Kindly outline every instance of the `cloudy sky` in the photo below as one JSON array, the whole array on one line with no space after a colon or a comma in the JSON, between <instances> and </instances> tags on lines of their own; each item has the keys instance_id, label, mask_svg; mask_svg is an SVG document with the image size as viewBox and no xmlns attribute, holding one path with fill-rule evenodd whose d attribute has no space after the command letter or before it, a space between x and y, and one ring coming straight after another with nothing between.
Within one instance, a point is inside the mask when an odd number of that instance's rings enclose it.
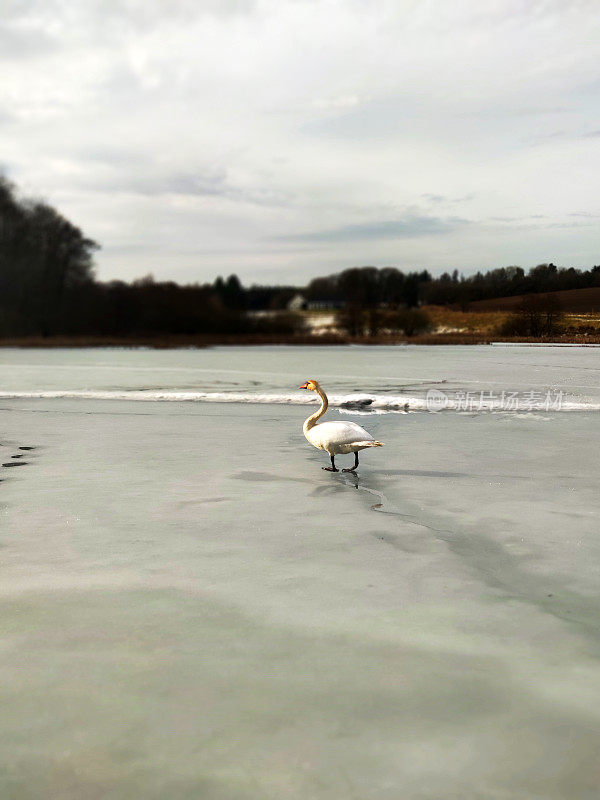
<instances>
[{"instance_id":1,"label":"cloudy sky","mask_svg":"<svg viewBox=\"0 0 600 800\"><path fill-rule=\"evenodd\" d=\"M551 260L560 265L587 266L600 263L600 17L598 0L123 0L0 0L0 167L25 193L47 199L103 246L97 258L99 278L130 278L153 272L156 277L196 282L235 272L246 282L298 282L348 266L368 264L464 271L514 264L528 266Z\"/></svg>"}]
</instances>

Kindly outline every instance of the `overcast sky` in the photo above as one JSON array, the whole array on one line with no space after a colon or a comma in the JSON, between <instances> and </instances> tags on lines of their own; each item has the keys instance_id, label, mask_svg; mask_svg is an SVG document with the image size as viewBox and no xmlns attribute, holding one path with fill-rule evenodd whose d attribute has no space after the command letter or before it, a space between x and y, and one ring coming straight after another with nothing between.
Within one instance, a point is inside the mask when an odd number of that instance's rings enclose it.
<instances>
[{"instance_id":1,"label":"overcast sky","mask_svg":"<svg viewBox=\"0 0 600 800\"><path fill-rule=\"evenodd\" d=\"M156 277L199 282L236 271L244 282L298 282L353 265L395 265L403 269L471 271L514 264L528 266L551 260L560 265L590 266L600 261L600 11L597 0L100 0L0 0L0 169L27 194L44 197L103 246L97 258L99 277L130 279L152 271Z\"/></svg>"}]
</instances>

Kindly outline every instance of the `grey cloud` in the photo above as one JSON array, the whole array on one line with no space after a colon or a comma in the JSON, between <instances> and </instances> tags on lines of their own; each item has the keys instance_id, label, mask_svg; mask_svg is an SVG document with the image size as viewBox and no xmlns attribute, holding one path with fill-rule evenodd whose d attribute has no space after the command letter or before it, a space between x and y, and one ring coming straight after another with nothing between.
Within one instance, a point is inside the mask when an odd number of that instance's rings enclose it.
<instances>
[{"instance_id":1,"label":"grey cloud","mask_svg":"<svg viewBox=\"0 0 600 800\"><path fill-rule=\"evenodd\" d=\"M367 223L352 224L331 229L284 236L273 237L281 241L314 242L330 243L366 240L398 239L409 238L447 233L463 225L468 224L468 220L457 218L444 218L429 216L408 216L403 219L395 220L385 220Z\"/></svg>"},{"instance_id":2,"label":"grey cloud","mask_svg":"<svg viewBox=\"0 0 600 800\"><path fill-rule=\"evenodd\" d=\"M97 192L134 194L151 197L158 197L166 195L199 196L214 196L226 194L225 173L175 173L168 175L152 175L140 170L138 174L125 174L118 170L92 175L88 171L87 175L79 180L79 186L92 189Z\"/></svg>"},{"instance_id":3,"label":"grey cloud","mask_svg":"<svg viewBox=\"0 0 600 800\"><path fill-rule=\"evenodd\" d=\"M6 61L30 58L40 58L59 48L58 42L44 30L34 28L24 29L4 23L0 23L0 60Z\"/></svg>"},{"instance_id":4,"label":"grey cloud","mask_svg":"<svg viewBox=\"0 0 600 800\"><path fill-rule=\"evenodd\" d=\"M5 20L15 20L20 22L45 21L67 17L72 21L88 25L95 20L100 25L117 20L136 26L138 30L163 22L166 18L186 21L203 15L226 16L251 13L257 6L257 0L201 0L169 0L168 5L162 0L95 0L88 0L84 3L73 3L66 10L64 0L3 0L2 14Z\"/></svg>"},{"instance_id":5,"label":"grey cloud","mask_svg":"<svg viewBox=\"0 0 600 800\"><path fill-rule=\"evenodd\" d=\"M99 148L85 149L81 154L79 160L83 161L87 164L99 164L105 166L115 166L130 165L148 166L149 162L148 158L142 155L138 152L124 147L120 148L100 147Z\"/></svg>"},{"instance_id":6,"label":"grey cloud","mask_svg":"<svg viewBox=\"0 0 600 800\"><path fill-rule=\"evenodd\" d=\"M506 216L494 216L489 218L491 222L514 223L521 223L527 220L547 219L547 215L535 214L537 215L526 215L522 217Z\"/></svg>"},{"instance_id":7,"label":"grey cloud","mask_svg":"<svg viewBox=\"0 0 600 800\"><path fill-rule=\"evenodd\" d=\"M232 183L228 177L227 170L223 168L174 170L158 171L152 161L147 157L135 152L104 149L96 149L81 155L74 165L86 165L79 184L88 188L93 187L95 191L111 193L127 193L159 198L166 195L176 195L188 197L223 197L233 202L265 206L283 207L291 203L293 193L273 189L263 185L243 186Z\"/></svg>"},{"instance_id":8,"label":"grey cloud","mask_svg":"<svg viewBox=\"0 0 600 800\"><path fill-rule=\"evenodd\" d=\"M576 131L567 131L561 130L537 135L531 138L529 141L534 146L547 143L555 139L569 139L573 140L583 138L600 138L600 130L594 130L583 133Z\"/></svg>"},{"instance_id":9,"label":"grey cloud","mask_svg":"<svg viewBox=\"0 0 600 800\"><path fill-rule=\"evenodd\" d=\"M116 15L122 16L128 20L139 19L154 21L163 21L166 16L184 19L189 19L204 15L224 16L250 13L255 10L257 4L256 0L204 0L200 3L196 0L169 0L168 9L166 13L164 0L146 0L142 3L137 0L114 0L107 2L103 0L96 0L97 10L99 14L105 13L107 9Z\"/></svg>"},{"instance_id":10,"label":"grey cloud","mask_svg":"<svg viewBox=\"0 0 600 800\"><path fill-rule=\"evenodd\" d=\"M529 108L519 108L506 112L513 116L538 116L568 113L573 110L565 106L547 107L537 107L533 106Z\"/></svg>"},{"instance_id":11,"label":"grey cloud","mask_svg":"<svg viewBox=\"0 0 600 800\"><path fill-rule=\"evenodd\" d=\"M571 134L564 130L560 130L558 131L552 131L534 135L525 140L529 144L534 147L545 145L554 141L555 140L559 140L567 137Z\"/></svg>"},{"instance_id":12,"label":"grey cloud","mask_svg":"<svg viewBox=\"0 0 600 800\"><path fill-rule=\"evenodd\" d=\"M568 223L566 222L562 223L558 222L549 224L543 227L554 229L567 229L584 227L595 226L597 224L591 221L589 222L574 222Z\"/></svg>"},{"instance_id":13,"label":"grey cloud","mask_svg":"<svg viewBox=\"0 0 600 800\"><path fill-rule=\"evenodd\" d=\"M371 99L349 109L319 119L313 120L301 126L301 132L309 135L326 136L356 140L373 139L390 136L401 131L406 123L408 117L414 115L415 111L408 99L401 96L391 96Z\"/></svg>"},{"instance_id":14,"label":"grey cloud","mask_svg":"<svg viewBox=\"0 0 600 800\"><path fill-rule=\"evenodd\" d=\"M227 171L223 168L207 168L190 166L184 169L170 165L158 166L153 157L128 147L101 147L81 148L74 156L65 160L72 175L70 181L71 185L101 193L128 193L153 197L169 194L191 196L205 196L224 195L232 190L227 183ZM59 157L59 152L52 151L53 157Z\"/></svg>"},{"instance_id":15,"label":"grey cloud","mask_svg":"<svg viewBox=\"0 0 600 800\"><path fill-rule=\"evenodd\" d=\"M272 190L267 187L259 186L244 187L235 185L228 182L225 170L217 172L197 175L184 173L173 175L163 181L159 181L156 188L163 193L175 194L191 196L221 196L236 202L247 203L262 206L285 206L289 200L289 194Z\"/></svg>"},{"instance_id":16,"label":"grey cloud","mask_svg":"<svg viewBox=\"0 0 600 800\"><path fill-rule=\"evenodd\" d=\"M432 203L458 203L473 200L476 194L472 193L459 196L448 196L437 194L426 193L421 195L422 198Z\"/></svg>"},{"instance_id":17,"label":"grey cloud","mask_svg":"<svg viewBox=\"0 0 600 800\"><path fill-rule=\"evenodd\" d=\"M226 176L224 172L194 174L193 172L174 174L165 177L149 178L142 176L130 179L125 188L140 194L153 195L167 194L205 196L223 195L225 191L225 182Z\"/></svg>"},{"instance_id":18,"label":"grey cloud","mask_svg":"<svg viewBox=\"0 0 600 800\"><path fill-rule=\"evenodd\" d=\"M147 90L144 91L142 82L139 74L134 71L129 63L126 62L119 56L112 65L105 79L98 82L96 92L99 97L103 97L107 99L110 105L114 107L116 101L125 99L128 103L139 95L150 94ZM151 93L156 94L156 89Z\"/></svg>"}]
</instances>

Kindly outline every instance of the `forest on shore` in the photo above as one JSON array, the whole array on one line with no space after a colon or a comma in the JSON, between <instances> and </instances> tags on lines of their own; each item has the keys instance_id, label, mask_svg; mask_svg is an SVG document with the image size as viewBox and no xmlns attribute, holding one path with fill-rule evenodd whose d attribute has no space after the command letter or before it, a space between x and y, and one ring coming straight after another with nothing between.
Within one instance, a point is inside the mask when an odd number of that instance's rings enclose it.
<instances>
[{"instance_id":1,"label":"forest on shore","mask_svg":"<svg viewBox=\"0 0 600 800\"><path fill-rule=\"evenodd\" d=\"M392 266L353 267L336 274L314 279L306 286L243 286L236 276L218 277L211 283L181 285L172 281L157 281L150 275L130 282L96 280L93 255L100 246L48 203L19 198L14 186L0 175L0 338L7 339L74 337L142 338L168 336L294 336L302 332L302 315L288 312L289 301L300 294L306 305L336 309L338 329L351 337L377 336L383 331L397 331L409 336L425 332L432 326L423 305L445 306L468 312L471 303L492 298L530 295L514 315L504 335L544 336L552 333L561 314L559 304L548 296L549 292L600 287L600 265L590 269L560 268L548 262L527 270L515 265L464 276L456 270L434 277L427 271L404 271Z\"/></svg>"}]
</instances>

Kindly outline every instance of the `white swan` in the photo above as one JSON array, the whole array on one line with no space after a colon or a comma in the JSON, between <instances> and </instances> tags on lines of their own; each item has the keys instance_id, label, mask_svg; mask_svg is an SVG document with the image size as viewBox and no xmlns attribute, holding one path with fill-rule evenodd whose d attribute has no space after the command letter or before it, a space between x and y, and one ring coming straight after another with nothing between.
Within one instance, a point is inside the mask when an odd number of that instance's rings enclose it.
<instances>
[{"instance_id":1,"label":"white swan","mask_svg":"<svg viewBox=\"0 0 600 800\"><path fill-rule=\"evenodd\" d=\"M352 468L341 470L345 472L352 472L357 469L359 463L358 456L358 451L366 448L384 446L381 442L375 440L369 433L356 423L343 421L335 422L328 422L317 424L317 420L324 415L328 407L328 397L316 380L309 380L298 388L317 392L321 399L321 407L317 412L307 418L303 426L303 432L307 440L314 446L329 453L331 460L331 467L322 467L326 471L339 472L335 465L334 457L338 454L347 454L353 452L355 456L355 462Z\"/></svg>"}]
</instances>

